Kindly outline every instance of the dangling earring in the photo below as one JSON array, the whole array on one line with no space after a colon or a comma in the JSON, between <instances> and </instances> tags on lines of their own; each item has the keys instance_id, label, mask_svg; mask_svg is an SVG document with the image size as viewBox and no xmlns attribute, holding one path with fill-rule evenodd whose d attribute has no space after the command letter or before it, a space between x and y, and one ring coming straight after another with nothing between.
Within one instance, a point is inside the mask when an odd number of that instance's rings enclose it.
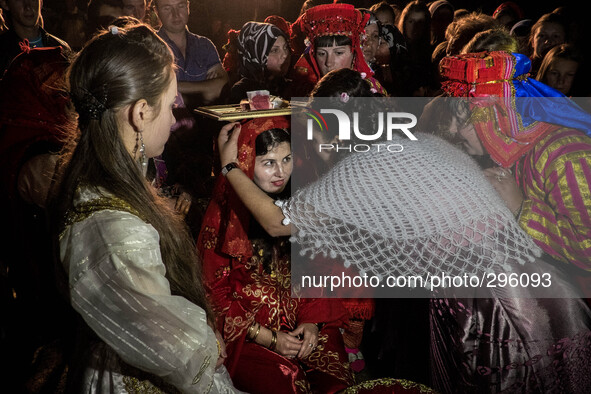
<instances>
[{"instance_id":1,"label":"dangling earring","mask_svg":"<svg viewBox=\"0 0 591 394\"><path fill-rule=\"evenodd\" d=\"M140 156L137 161L140 169L144 177L147 175L148 162L146 158L144 141L143 140L143 134L140 130L136 134L136 144L133 151L135 157L138 150L139 150Z\"/></svg>"}]
</instances>

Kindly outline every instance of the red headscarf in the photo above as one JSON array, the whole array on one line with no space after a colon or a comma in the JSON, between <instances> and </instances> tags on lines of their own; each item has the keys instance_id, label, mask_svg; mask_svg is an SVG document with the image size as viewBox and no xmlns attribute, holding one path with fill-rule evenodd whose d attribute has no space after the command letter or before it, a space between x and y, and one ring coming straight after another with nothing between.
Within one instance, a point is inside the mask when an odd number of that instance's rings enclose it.
<instances>
[{"instance_id":1,"label":"red headscarf","mask_svg":"<svg viewBox=\"0 0 591 394\"><path fill-rule=\"evenodd\" d=\"M499 5L495 10L492 15L493 18L498 18L499 14L504 11L506 10L510 10L514 13L517 18L518 21L523 19L524 18L524 14L522 9L515 3L510 1L508 1Z\"/></svg>"},{"instance_id":2,"label":"red headscarf","mask_svg":"<svg viewBox=\"0 0 591 394\"><path fill-rule=\"evenodd\" d=\"M222 48L226 51L223 61L223 66L226 71L230 74L234 73L238 73L240 65L240 59L238 53L238 38L239 30L230 29L227 33L228 41Z\"/></svg>"},{"instance_id":3,"label":"red headscarf","mask_svg":"<svg viewBox=\"0 0 591 394\"><path fill-rule=\"evenodd\" d=\"M291 24L282 17L277 15L269 15L264 21L264 23L268 23L274 25L280 29L285 33L287 37L291 37Z\"/></svg>"},{"instance_id":4,"label":"red headscarf","mask_svg":"<svg viewBox=\"0 0 591 394\"><path fill-rule=\"evenodd\" d=\"M207 228L207 232L201 231L198 242L198 247L211 240L216 239L215 251L237 258L247 258L252 256L252 246L248 236L248 231L251 215L224 176L220 175L213 190L212 199L205 214L202 225L202 230ZM242 125L238 142L238 163L240 168L250 179L254 179L254 169L256 153L255 148L255 141L258 135L265 131L275 128L290 128L288 117L266 117L251 120ZM212 248L201 252L208 255L203 258L216 259L221 258L219 254L213 252Z\"/></svg>"}]
</instances>

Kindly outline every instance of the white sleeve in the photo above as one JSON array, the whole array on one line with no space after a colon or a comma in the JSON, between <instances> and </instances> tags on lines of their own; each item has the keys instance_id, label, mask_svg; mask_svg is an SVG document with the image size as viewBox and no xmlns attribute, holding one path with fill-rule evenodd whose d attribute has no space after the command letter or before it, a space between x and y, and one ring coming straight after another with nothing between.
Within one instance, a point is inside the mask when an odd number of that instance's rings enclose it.
<instances>
[{"instance_id":1,"label":"white sleeve","mask_svg":"<svg viewBox=\"0 0 591 394\"><path fill-rule=\"evenodd\" d=\"M274 204L280 208L283 214L284 218L283 220L282 218L282 224L285 226L289 225L291 222L288 211L286 208L289 201L290 200L275 200Z\"/></svg>"},{"instance_id":2,"label":"white sleeve","mask_svg":"<svg viewBox=\"0 0 591 394\"><path fill-rule=\"evenodd\" d=\"M161 377L183 392L201 393L216 392L219 385L214 383L215 367L218 355L215 334L208 325L205 310L182 297L171 295L160 252L159 237L155 229L130 213L104 209L86 219L67 228L60 240L60 253L63 264L69 274L70 296L73 307L101 339L118 353L123 360L131 365Z\"/></svg>"}]
</instances>

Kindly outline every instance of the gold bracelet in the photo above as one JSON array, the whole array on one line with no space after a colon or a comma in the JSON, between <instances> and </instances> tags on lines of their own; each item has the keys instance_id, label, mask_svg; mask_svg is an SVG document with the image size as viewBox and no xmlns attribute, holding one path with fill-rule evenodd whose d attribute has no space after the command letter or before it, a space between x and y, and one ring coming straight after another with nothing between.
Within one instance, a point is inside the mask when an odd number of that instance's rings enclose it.
<instances>
[{"instance_id":1,"label":"gold bracelet","mask_svg":"<svg viewBox=\"0 0 591 394\"><path fill-rule=\"evenodd\" d=\"M255 322L248 328L247 333L247 339L252 340L253 336L253 334L252 334L254 330L256 322Z\"/></svg>"},{"instance_id":2,"label":"gold bracelet","mask_svg":"<svg viewBox=\"0 0 591 394\"><path fill-rule=\"evenodd\" d=\"M256 339L258 336L260 332L261 327L260 323L256 323L258 324L258 327L254 335L251 340L254 341L256 341Z\"/></svg>"},{"instance_id":3,"label":"gold bracelet","mask_svg":"<svg viewBox=\"0 0 591 394\"><path fill-rule=\"evenodd\" d=\"M254 322L248 329L246 338L251 341L254 341L258 335L260 331L261 326L260 323ZM255 326L257 327L256 332L255 331ZM253 333L254 331L254 335Z\"/></svg>"},{"instance_id":4,"label":"gold bracelet","mask_svg":"<svg viewBox=\"0 0 591 394\"><path fill-rule=\"evenodd\" d=\"M269 344L268 349L272 350L273 351L275 350L277 343L277 333L275 330L271 330L272 332L272 337L270 345Z\"/></svg>"},{"instance_id":5,"label":"gold bracelet","mask_svg":"<svg viewBox=\"0 0 591 394\"><path fill-rule=\"evenodd\" d=\"M218 352L218 359L221 355L221 345L218 339L216 339L216 341Z\"/></svg>"}]
</instances>

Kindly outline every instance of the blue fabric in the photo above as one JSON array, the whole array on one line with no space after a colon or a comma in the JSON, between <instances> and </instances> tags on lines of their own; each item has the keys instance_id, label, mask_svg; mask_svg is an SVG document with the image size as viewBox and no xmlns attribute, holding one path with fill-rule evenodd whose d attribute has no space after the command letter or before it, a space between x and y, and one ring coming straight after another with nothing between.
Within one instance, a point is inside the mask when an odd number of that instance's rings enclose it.
<instances>
[{"instance_id":1,"label":"blue fabric","mask_svg":"<svg viewBox=\"0 0 591 394\"><path fill-rule=\"evenodd\" d=\"M515 89L516 105L517 112L522 116L523 125L527 127L535 121L550 123L580 130L591 137L591 114L585 111L570 99L558 91L530 77L524 80L518 79L513 79L513 85ZM513 52L516 60L514 78L528 74L531 69L531 61L527 56Z\"/></svg>"},{"instance_id":2,"label":"blue fabric","mask_svg":"<svg viewBox=\"0 0 591 394\"><path fill-rule=\"evenodd\" d=\"M176 73L177 81L184 81L195 82L207 80L207 71L212 67L221 63L218 53L214 45L208 38L196 35L186 30L187 40L187 45L184 57L178 47L168 36L162 29L157 33L170 47L174 55L177 68Z\"/></svg>"}]
</instances>

